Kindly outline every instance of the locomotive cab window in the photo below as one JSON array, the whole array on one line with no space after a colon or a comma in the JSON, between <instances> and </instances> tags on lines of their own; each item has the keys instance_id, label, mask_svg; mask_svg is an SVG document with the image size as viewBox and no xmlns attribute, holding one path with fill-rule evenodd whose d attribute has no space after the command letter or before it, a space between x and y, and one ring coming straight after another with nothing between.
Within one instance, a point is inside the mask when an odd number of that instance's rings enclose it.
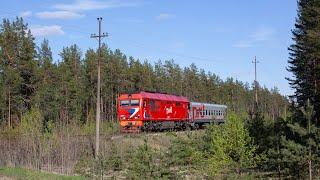
<instances>
[{"instance_id":1,"label":"locomotive cab window","mask_svg":"<svg viewBox=\"0 0 320 180\"><path fill-rule=\"evenodd\" d=\"M139 100L131 100L131 106L139 106Z\"/></svg>"},{"instance_id":2,"label":"locomotive cab window","mask_svg":"<svg viewBox=\"0 0 320 180\"><path fill-rule=\"evenodd\" d=\"M139 106L139 102L141 101L138 100L121 100L120 103L121 108L122 107L135 106Z\"/></svg>"},{"instance_id":3,"label":"locomotive cab window","mask_svg":"<svg viewBox=\"0 0 320 180\"><path fill-rule=\"evenodd\" d=\"M129 100L121 100L120 102L120 106L125 107L129 106Z\"/></svg>"}]
</instances>

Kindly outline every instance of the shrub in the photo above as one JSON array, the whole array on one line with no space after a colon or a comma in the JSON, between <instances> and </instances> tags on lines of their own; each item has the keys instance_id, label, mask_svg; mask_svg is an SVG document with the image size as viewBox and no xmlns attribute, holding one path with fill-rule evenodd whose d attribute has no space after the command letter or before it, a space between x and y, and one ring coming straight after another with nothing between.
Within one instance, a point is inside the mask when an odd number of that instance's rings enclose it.
<instances>
[{"instance_id":1,"label":"shrub","mask_svg":"<svg viewBox=\"0 0 320 180\"><path fill-rule=\"evenodd\" d=\"M228 116L228 120L225 124L220 126L214 125L207 129L205 136L205 139L210 140L206 143L208 143L210 148L207 155L208 157L208 164L209 174L213 176L218 174L222 170L227 168L231 170L235 169L237 173L241 173L242 170L253 167L255 164L255 159L252 153L255 151L255 147L250 144L251 140L247 129L245 129L243 121L235 115L232 114Z\"/></svg>"},{"instance_id":2,"label":"shrub","mask_svg":"<svg viewBox=\"0 0 320 180\"><path fill-rule=\"evenodd\" d=\"M170 172L168 164L166 161L165 156L152 150L148 144L148 143L147 139L144 139L144 144L138 147L139 148L132 153L132 157L129 161L128 171L128 178L133 179L166 179L170 178L171 173Z\"/></svg>"}]
</instances>

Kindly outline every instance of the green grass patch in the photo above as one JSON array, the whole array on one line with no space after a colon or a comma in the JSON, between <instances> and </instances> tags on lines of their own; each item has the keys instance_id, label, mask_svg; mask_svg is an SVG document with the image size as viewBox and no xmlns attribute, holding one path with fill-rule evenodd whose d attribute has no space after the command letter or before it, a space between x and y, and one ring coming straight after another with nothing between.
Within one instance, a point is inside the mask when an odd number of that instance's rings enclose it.
<instances>
[{"instance_id":1,"label":"green grass patch","mask_svg":"<svg viewBox=\"0 0 320 180\"><path fill-rule=\"evenodd\" d=\"M86 178L79 176L69 176L56 174L38 171L26 169L24 168L15 167L15 168L4 167L0 167L0 180L2 176L14 179L18 179L18 180L22 179L33 180L57 180L83 180Z\"/></svg>"}]
</instances>

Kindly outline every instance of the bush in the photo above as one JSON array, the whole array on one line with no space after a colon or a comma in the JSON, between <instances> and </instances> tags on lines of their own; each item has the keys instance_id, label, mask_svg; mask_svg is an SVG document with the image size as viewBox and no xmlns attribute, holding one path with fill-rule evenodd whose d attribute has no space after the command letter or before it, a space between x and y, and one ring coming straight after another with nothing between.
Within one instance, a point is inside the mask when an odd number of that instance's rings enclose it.
<instances>
[{"instance_id":1,"label":"bush","mask_svg":"<svg viewBox=\"0 0 320 180\"><path fill-rule=\"evenodd\" d=\"M251 139L247 129L245 129L243 121L234 114L229 114L227 123L221 126L213 125L207 129L206 133L204 138L206 139L209 146L208 152L206 155L208 158L208 168L210 176L214 176L223 170L229 169L230 171L234 170L238 173L242 173L242 170L254 167L255 163L255 159L253 154L255 150L255 147L251 145Z\"/></svg>"},{"instance_id":2,"label":"bush","mask_svg":"<svg viewBox=\"0 0 320 180\"><path fill-rule=\"evenodd\" d=\"M20 132L23 134L21 135L30 136L34 138L35 138L35 136L39 137L41 134L43 126L42 122L43 118L41 113L40 110L36 109L37 108L32 108L32 109L23 115L22 118L20 125Z\"/></svg>"},{"instance_id":3,"label":"bush","mask_svg":"<svg viewBox=\"0 0 320 180\"><path fill-rule=\"evenodd\" d=\"M109 173L111 174L115 171L119 171L123 169L123 162L121 158L116 145L112 143L109 145L110 149L104 152L101 152L100 155L97 160L92 156L90 156L88 152L83 154L83 155L77 163L75 167L75 172L81 175L88 177L101 176L101 177Z\"/></svg>"},{"instance_id":4,"label":"bush","mask_svg":"<svg viewBox=\"0 0 320 180\"><path fill-rule=\"evenodd\" d=\"M128 171L128 178L133 179L167 179L171 177L171 175L168 164L166 161L165 156L152 150L148 144L148 143L147 139L144 139L144 144L138 147L139 148L132 153L132 157L129 161Z\"/></svg>"},{"instance_id":5,"label":"bush","mask_svg":"<svg viewBox=\"0 0 320 180\"><path fill-rule=\"evenodd\" d=\"M180 168L184 166L189 170L202 174L202 176L208 176L213 177L219 174L223 171L226 172L231 171L231 173L235 172L239 175L245 169L251 168L255 166L255 159L254 155L255 147L251 145L251 139L247 129L245 128L242 120L233 114L228 117L226 124L220 125L210 125L205 131L204 135L199 137L194 132L192 136L188 136L185 138L178 138L174 140L170 148L170 154L172 165L178 165Z\"/></svg>"}]
</instances>

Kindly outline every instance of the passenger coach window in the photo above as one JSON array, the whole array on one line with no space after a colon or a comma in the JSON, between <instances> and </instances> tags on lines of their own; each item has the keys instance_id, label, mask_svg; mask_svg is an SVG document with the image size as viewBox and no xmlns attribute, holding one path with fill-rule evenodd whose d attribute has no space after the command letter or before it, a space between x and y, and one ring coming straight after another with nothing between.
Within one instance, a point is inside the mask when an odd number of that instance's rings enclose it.
<instances>
[{"instance_id":1,"label":"passenger coach window","mask_svg":"<svg viewBox=\"0 0 320 180\"><path fill-rule=\"evenodd\" d=\"M129 100L121 100L120 102L120 106L124 107L129 106Z\"/></svg>"},{"instance_id":2,"label":"passenger coach window","mask_svg":"<svg viewBox=\"0 0 320 180\"><path fill-rule=\"evenodd\" d=\"M131 106L139 106L139 100L131 100Z\"/></svg>"}]
</instances>

